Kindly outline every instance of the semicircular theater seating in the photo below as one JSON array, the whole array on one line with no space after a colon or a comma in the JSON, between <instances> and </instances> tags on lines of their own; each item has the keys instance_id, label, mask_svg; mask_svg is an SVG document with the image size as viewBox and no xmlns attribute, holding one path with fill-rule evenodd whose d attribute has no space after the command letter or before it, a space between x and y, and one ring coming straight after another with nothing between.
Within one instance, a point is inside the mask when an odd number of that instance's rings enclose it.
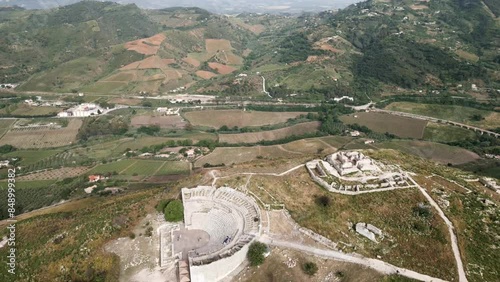
<instances>
[{"instance_id":1,"label":"semicircular theater seating","mask_svg":"<svg viewBox=\"0 0 500 282\"><path fill-rule=\"evenodd\" d=\"M209 241L206 245L189 253L189 257L192 263L198 265L207 264L222 258L230 256L252 241L255 236L259 234L260 230L260 210L253 198L233 189L227 187L223 187L218 189L208 186L200 186L192 189L182 188L182 197L184 205L185 225L187 229L198 229L206 231L210 237Z\"/></svg>"}]
</instances>

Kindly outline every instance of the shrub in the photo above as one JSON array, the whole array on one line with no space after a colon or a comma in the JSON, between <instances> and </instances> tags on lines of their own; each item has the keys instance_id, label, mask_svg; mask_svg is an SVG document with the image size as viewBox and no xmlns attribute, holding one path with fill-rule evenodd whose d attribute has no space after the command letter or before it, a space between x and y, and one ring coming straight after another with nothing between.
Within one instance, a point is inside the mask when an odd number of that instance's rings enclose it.
<instances>
[{"instance_id":1,"label":"shrub","mask_svg":"<svg viewBox=\"0 0 500 282\"><path fill-rule=\"evenodd\" d=\"M162 200L157 204L156 209L159 212L164 212L164 210L167 205L171 200L172 199L168 199L166 200Z\"/></svg>"},{"instance_id":2,"label":"shrub","mask_svg":"<svg viewBox=\"0 0 500 282\"><path fill-rule=\"evenodd\" d=\"M429 218L432 217L432 212L429 206L423 205L424 204L419 204L419 205L413 208L413 211L414 215L425 218Z\"/></svg>"},{"instance_id":3,"label":"shrub","mask_svg":"<svg viewBox=\"0 0 500 282\"><path fill-rule=\"evenodd\" d=\"M173 200L168 203L164 209L164 213L165 219L166 221L173 222L182 221L183 219L183 206L181 201L179 200Z\"/></svg>"},{"instance_id":4,"label":"shrub","mask_svg":"<svg viewBox=\"0 0 500 282\"><path fill-rule=\"evenodd\" d=\"M251 244L247 253L247 258L249 261L251 266L256 266L261 265L264 261L265 257L264 256L265 251L266 252L267 248L265 244L259 242L255 242Z\"/></svg>"},{"instance_id":5,"label":"shrub","mask_svg":"<svg viewBox=\"0 0 500 282\"><path fill-rule=\"evenodd\" d=\"M315 274L318 270L318 269L317 265L313 262L307 262L303 264L302 269L306 274L311 276Z\"/></svg>"},{"instance_id":6,"label":"shrub","mask_svg":"<svg viewBox=\"0 0 500 282\"><path fill-rule=\"evenodd\" d=\"M135 233L131 232L129 234L129 238L131 239L135 239L136 236Z\"/></svg>"}]
</instances>

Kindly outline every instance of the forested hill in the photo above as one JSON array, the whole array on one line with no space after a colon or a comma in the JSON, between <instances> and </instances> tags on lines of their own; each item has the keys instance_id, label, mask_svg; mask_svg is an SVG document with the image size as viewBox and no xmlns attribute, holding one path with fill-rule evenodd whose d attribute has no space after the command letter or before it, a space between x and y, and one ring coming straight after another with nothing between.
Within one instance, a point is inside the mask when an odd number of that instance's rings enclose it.
<instances>
[{"instance_id":1,"label":"forested hill","mask_svg":"<svg viewBox=\"0 0 500 282\"><path fill-rule=\"evenodd\" d=\"M247 13L236 16L215 15L199 8L175 8L159 10L142 10L134 5L119 5L114 3L86 1L60 8L44 11L31 11L19 9L0 9L0 83L21 83L20 90L69 92L74 91L113 93L166 92L184 88L191 92L230 95L262 95L262 84L257 72L266 77L268 91L275 97L285 97L294 92L310 98L325 99L346 95L355 96L362 100L394 92L409 94L437 91L461 95L474 84L495 100L500 86L500 27L498 0L372 0L352 5L338 12L305 13L299 16L256 14ZM249 78L234 80L241 71L249 74Z\"/></svg>"}]
</instances>

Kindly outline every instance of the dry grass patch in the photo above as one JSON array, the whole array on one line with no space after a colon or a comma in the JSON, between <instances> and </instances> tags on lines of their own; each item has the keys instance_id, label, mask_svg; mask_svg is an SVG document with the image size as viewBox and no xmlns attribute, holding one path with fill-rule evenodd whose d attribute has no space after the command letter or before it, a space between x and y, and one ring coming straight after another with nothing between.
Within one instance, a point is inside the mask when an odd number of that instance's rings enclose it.
<instances>
[{"instance_id":1,"label":"dry grass patch","mask_svg":"<svg viewBox=\"0 0 500 282\"><path fill-rule=\"evenodd\" d=\"M469 61L476 62L479 60L479 57L476 55L472 53L467 52L463 50L458 50L454 52L460 57Z\"/></svg>"},{"instance_id":2,"label":"dry grass patch","mask_svg":"<svg viewBox=\"0 0 500 282\"><path fill-rule=\"evenodd\" d=\"M262 141L270 141L283 139L287 137L295 135L298 136L303 135L309 133L313 133L317 131L320 125L320 122L315 121L311 122L302 123L295 125L279 129L267 131L245 133L233 134L219 134L219 141L231 144L250 143L256 143Z\"/></svg>"},{"instance_id":3,"label":"dry grass patch","mask_svg":"<svg viewBox=\"0 0 500 282\"><path fill-rule=\"evenodd\" d=\"M223 125L230 127L238 126L236 127L259 126L277 124L286 122L289 118L295 118L304 113L302 112L266 112L252 111L230 110L208 110L206 111L194 111L185 113L184 115L194 126L205 126L219 129Z\"/></svg>"},{"instance_id":4,"label":"dry grass patch","mask_svg":"<svg viewBox=\"0 0 500 282\"><path fill-rule=\"evenodd\" d=\"M72 144L76 141L76 135L83 122L79 119L71 119L67 127L56 129L23 129L9 130L0 140L0 145L10 144L15 146L18 148L45 148L65 146Z\"/></svg>"},{"instance_id":5,"label":"dry grass patch","mask_svg":"<svg viewBox=\"0 0 500 282\"><path fill-rule=\"evenodd\" d=\"M230 51L233 49L229 40L223 39L206 39L205 42L206 47L206 51L210 54L214 54L218 51Z\"/></svg>"},{"instance_id":6,"label":"dry grass patch","mask_svg":"<svg viewBox=\"0 0 500 282\"><path fill-rule=\"evenodd\" d=\"M327 237L336 242L343 242L354 247L348 247L344 244L338 245L346 251L353 251L371 257L379 256L383 260L398 266L404 267L437 277L450 280L456 278L454 259L451 250L447 228L434 209L430 218L425 220L413 214L413 208L420 203L426 203L425 197L416 189L411 189L352 196L343 195L326 192L314 183L305 169L295 171L284 178L269 176L253 176L249 186L252 191L260 190L270 194L275 201L285 204L292 216L299 224ZM352 227L356 222L368 222L382 229L386 236L378 243L374 243L357 234ZM323 195L329 197L332 204L326 207L319 206L316 202L317 197Z\"/></svg>"},{"instance_id":7,"label":"dry grass patch","mask_svg":"<svg viewBox=\"0 0 500 282\"><path fill-rule=\"evenodd\" d=\"M217 76L217 74L207 71L199 70L200 71L196 71L195 74L199 77L205 79L209 79L213 77Z\"/></svg>"},{"instance_id":8,"label":"dry grass patch","mask_svg":"<svg viewBox=\"0 0 500 282\"><path fill-rule=\"evenodd\" d=\"M193 66L194 67L199 67L201 63L197 60L191 57L187 57L183 59L181 59L185 62Z\"/></svg>"},{"instance_id":9,"label":"dry grass patch","mask_svg":"<svg viewBox=\"0 0 500 282\"><path fill-rule=\"evenodd\" d=\"M179 116L172 116L150 115L141 115L137 116L134 116L131 121L131 125L134 127L146 126L155 125L159 126L161 128L166 128L170 129L175 128L180 129L184 128L187 123Z\"/></svg>"},{"instance_id":10,"label":"dry grass patch","mask_svg":"<svg viewBox=\"0 0 500 282\"><path fill-rule=\"evenodd\" d=\"M364 282L381 281L383 275L374 270L354 264L332 260L325 259L317 257L291 250L273 247L270 256L266 258L265 262L258 269L252 268L247 268L236 276L234 280L250 282L261 282L284 281L296 282L311 281L331 281L354 282ZM314 262L318 267L318 272L312 277L305 274L301 268L304 262ZM292 260L296 262L296 266L290 268L285 264Z\"/></svg>"},{"instance_id":11,"label":"dry grass patch","mask_svg":"<svg viewBox=\"0 0 500 282\"><path fill-rule=\"evenodd\" d=\"M154 55L146 58L140 61L134 62L121 68L121 70L143 69L162 69L166 67L170 64L176 63L174 59L163 59L158 56Z\"/></svg>"},{"instance_id":12,"label":"dry grass patch","mask_svg":"<svg viewBox=\"0 0 500 282\"><path fill-rule=\"evenodd\" d=\"M422 158L427 159L443 164L461 164L471 162L480 158L477 154L462 148L450 146L438 143L423 141L416 141L395 140L391 141L374 144L377 148L393 149L417 156Z\"/></svg>"},{"instance_id":13,"label":"dry grass patch","mask_svg":"<svg viewBox=\"0 0 500 282\"><path fill-rule=\"evenodd\" d=\"M300 164L315 157L319 157L329 153L333 153L337 150L321 138L311 138L291 142L283 145L264 146L242 147L218 147L211 153L197 160L195 166L200 167L207 163L213 165L223 164L228 165L245 163L261 159L263 163L258 163L254 168L260 167L269 171L269 167L272 166L275 172L282 172L286 170L280 170L274 161L282 162L286 159L292 158L295 165ZM297 163L296 159L301 159L301 162Z\"/></svg>"},{"instance_id":14,"label":"dry grass patch","mask_svg":"<svg viewBox=\"0 0 500 282\"><path fill-rule=\"evenodd\" d=\"M344 123L351 124L356 124L363 125L376 132L383 133L387 132L404 138L422 139L427 122L427 121L404 117L397 116L384 113L370 112L361 112L339 117Z\"/></svg>"}]
</instances>

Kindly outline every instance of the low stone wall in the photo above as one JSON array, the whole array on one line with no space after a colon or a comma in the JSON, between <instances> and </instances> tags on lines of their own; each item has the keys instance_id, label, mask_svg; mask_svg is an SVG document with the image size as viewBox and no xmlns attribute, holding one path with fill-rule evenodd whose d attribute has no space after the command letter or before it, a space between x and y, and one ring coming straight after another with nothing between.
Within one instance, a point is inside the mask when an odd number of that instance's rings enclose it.
<instances>
[{"instance_id":1,"label":"low stone wall","mask_svg":"<svg viewBox=\"0 0 500 282\"><path fill-rule=\"evenodd\" d=\"M294 226L294 228L298 230L305 235L311 238L317 242L322 244L329 248L333 249L337 249L337 244L329 239L321 235L316 233L308 228L302 227L295 222L287 210L284 210L284 213L287 218L289 218L290 222L293 222Z\"/></svg>"},{"instance_id":2,"label":"low stone wall","mask_svg":"<svg viewBox=\"0 0 500 282\"><path fill-rule=\"evenodd\" d=\"M208 264L195 266L190 263L191 281L196 282L212 282L219 281L228 275L245 261L249 246L251 243L245 245L238 251L229 257L223 258Z\"/></svg>"}]
</instances>

